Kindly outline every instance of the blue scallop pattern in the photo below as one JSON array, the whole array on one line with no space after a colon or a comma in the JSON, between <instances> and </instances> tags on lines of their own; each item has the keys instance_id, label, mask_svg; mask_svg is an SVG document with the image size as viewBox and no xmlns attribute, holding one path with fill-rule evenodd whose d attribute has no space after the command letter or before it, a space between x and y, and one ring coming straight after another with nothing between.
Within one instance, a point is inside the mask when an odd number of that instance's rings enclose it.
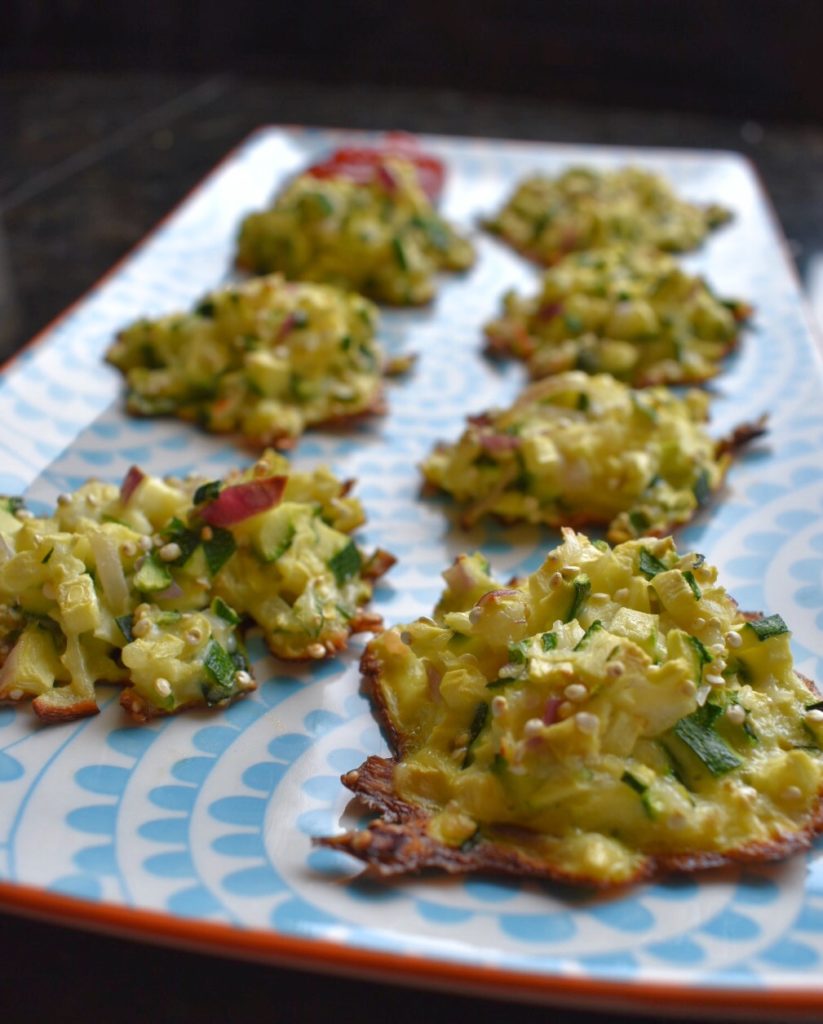
<instances>
[{"instance_id":1,"label":"blue scallop pattern","mask_svg":"<svg viewBox=\"0 0 823 1024\"><path fill-rule=\"evenodd\" d=\"M337 777L384 744L357 689L357 651L323 664L289 667L272 663L257 638L250 645L261 689L221 715L191 715L142 729L126 728L114 702L94 721L61 733L33 729L28 714L0 708L0 877L84 897L163 909L172 914L276 929L288 935L332 939L355 947L448 958L548 975L572 972L597 979L664 980L743 988L818 984L823 938L823 844L800 866L726 873L720 878L666 880L607 900L546 885L475 878L383 885L358 878L348 857L310 847L310 837L335 831L355 814ZM823 679L823 415L818 414L820 377L793 279L775 256L774 230L747 168L728 155L650 153L644 158L697 198L725 198L742 216L690 261L726 292L758 297L757 325L718 383L713 422L718 434L768 408L772 426L769 440L731 470L725 498L680 534L682 540L715 560L744 608L781 612L792 626L796 656L804 671ZM266 199L278 179L328 147L337 133L268 130L254 137L110 279L49 333L46 343L27 351L0 381L0 409L6 429L0 441L0 493L28 491L33 509L43 509L91 475L117 481L134 461L163 473L220 472L246 458L224 439L205 437L174 421L127 421L120 410L118 377L98 362L114 331L131 319L185 305L225 275L237 218ZM454 508L443 498L420 502L415 467L436 440L456 435L467 412L509 402L524 380L519 366L491 367L481 358L478 325L494 312L505 287L533 288L535 273L491 239L481 238L479 265L463 278L445 281L431 310L386 312L382 337L389 352L418 352L415 373L390 387L391 414L346 434L311 433L296 449L298 463L328 462L340 475L354 477L370 518L364 540L392 549L402 561L375 594L375 605L389 621L427 613L438 594L440 571L457 552L479 546L503 575L533 570L557 535L554 531L483 524L465 535L456 527ZM524 146L441 139L431 141L458 175L447 195L451 213L466 225L497 203L509 180L541 166L550 169L576 159L619 164L628 157L618 151ZM61 795L46 857L33 839L49 792Z\"/></svg>"}]
</instances>

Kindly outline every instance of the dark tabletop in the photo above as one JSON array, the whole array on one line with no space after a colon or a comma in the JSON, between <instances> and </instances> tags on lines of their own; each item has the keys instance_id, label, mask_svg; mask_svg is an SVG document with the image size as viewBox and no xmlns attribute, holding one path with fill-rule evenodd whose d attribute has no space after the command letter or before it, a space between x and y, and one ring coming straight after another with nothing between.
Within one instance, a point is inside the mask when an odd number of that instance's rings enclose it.
<instances>
[{"instance_id":1,"label":"dark tabletop","mask_svg":"<svg viewBox=\"0 0 823 1024\"><path fill-rule=\"evenodd\" d=\"M823 129L683 114L654 113L449 92L321 85L296 81L130 75L104 77L37 74L0 79L0 354L9 355L78 297L151 228L229 149L262 123L296 123L559 141L736 149L752 158L766 183L807 287L823 276ZM396 1024L469 1020L476 1024L504 1020L601 1024L618 1018L604 1012L581 1013L543 1009L327 977L152 947L0 915L0 946L4 978L0 1006L5 1021L196 1021L200 1022L253 1021L348 1022L369 1018Z\"/></svg>"}]
</instances>

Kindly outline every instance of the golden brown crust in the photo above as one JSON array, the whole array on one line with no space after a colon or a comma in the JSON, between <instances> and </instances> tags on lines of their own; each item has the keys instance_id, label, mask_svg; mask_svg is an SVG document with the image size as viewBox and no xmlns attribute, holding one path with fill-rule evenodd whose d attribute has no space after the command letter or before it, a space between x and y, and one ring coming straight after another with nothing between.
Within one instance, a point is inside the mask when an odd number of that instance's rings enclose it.
<instances>
[{"instance_id":1,"label":"golden brown crust","mask_svg":"<svg viewBox=\"0 0 823 1024\"><path fill-rule=\"evenodd\" d=\"M395 793L393 779L396 761L372 756L358 769L343 776L341 781L371 808L383 815L365 829L313 840L316 844L344 851L366 862L368 873L382 877L417 873L429 869L441 870L451 874L474 872L544 878L559 882L605 889L626 885L676 872L694 872L737 864L771 862L809 848L815 835L823 830L823 801L819 804L815 814L803 828L789 834L776 834L768 841L753 842L727 851L686 850L676 854L647 854L639 858L636 870L619 882L565 870L523 847L539 838L525 829L513 827L495 829L458 847L450 847L428 834L430 816L422 808L406 803Z\"/></svg>"},{"instance_id":2,"label":"golden brown crust","mask_svg":"<svg viewBox=\"0 0 823 1024\"><path fill-rule=\"evenodd\" d=\"M764 413L757 420L739 424L727 435L719 439L716 443L716 453L719 458L726 453L733 457L746 445L752 441L768 433L768 414Z\"/></svg>"},{"instance_id":3,"label":"golden brown crust","mask_svg":"<svg viewBox=\"0 0 823 1024\"><path fill-rule=\"evenodd\" d=\"M71 703L58 703L48 700L48 693L35 698L32 702L32 707L39 719L49 723L56 723L72 721L99 713L99 707L94 699L86 698L81 698Z\"/></svg>"},{"instance_id":4,"label":"golden brown crust","mask_svg":"<svg viewBox=\"0 0 823 1024\"><path fill-rule=\"evenodd\" d=\"M536 846L541 838L528 830L514 826L498 826L458 847L448 846L430 835L427 828L432 817L422 808L401 799L394 786L394 769L409 745L392 721L380 687L381 663L368 644L361 659L362 685L395 757L389 759L371 755L359 768L344 774L340 781L382 817L360 830L313 840L317 845L342 850L365 862L370 874L386 877L435 869L453 874L474 872L544 878L559 882L609 889L676 872L694 872L736 864L775 861L809 848L816 834L823 832L823 790L815 813L801 830L787 834L775 833L772 838L724 851L685 850L678 853L649 853L639 858L636 870L618 883L563 870L540 856ZM814 697L822 696L813 680L797 673ZM529 844L536 847L533 855L528 851Z\"/></svg>"}]
</instances>

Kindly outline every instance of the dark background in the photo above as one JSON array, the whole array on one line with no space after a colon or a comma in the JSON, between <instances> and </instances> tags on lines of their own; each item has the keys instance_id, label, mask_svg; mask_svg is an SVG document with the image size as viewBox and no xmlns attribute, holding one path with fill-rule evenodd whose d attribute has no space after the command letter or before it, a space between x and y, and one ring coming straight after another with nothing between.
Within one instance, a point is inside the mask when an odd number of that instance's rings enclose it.
<instances>
[{"instance_id":1,"label":"dark background","mask_svg":"<svg viewBox=\"0 0 823 1024\"><path fill-rule=\"evenodd\" d=\"M1 59L9 70L224 72L330 82L443 88L664 109L800 120L823 118L823 96L820 47L823 40L823 5L817 0L593 0L420 0L410 3L351 0L337 3L246 0L201 0L197 3L151 0L135 3L106 3L99 0L6 0L3 11Z\"/></svg>"},{"instance_id":2,"label":"dark background","mask_svg":"<svg viewBox=\"0 0 823 1024\"><path fill-rule=\"evenodd\" d=\"M603 0L380 3L370 0L322 4L248 0L136 0L1 0L0 5L0 355L12 352L74 300L148 231L230 149L261 123L297 123L575 142L737 149L751 158L765 181L808 287L823 256L823 0ZM282 1021L338 1023L367 1021L494 1024L499 1021L599 1024L616 1019L605 1011L574 1013L399 989L199 956L85 934L0 914L4 976L0 1005L4 1021L181 1022Z\"/></svg>"}]
</instances>

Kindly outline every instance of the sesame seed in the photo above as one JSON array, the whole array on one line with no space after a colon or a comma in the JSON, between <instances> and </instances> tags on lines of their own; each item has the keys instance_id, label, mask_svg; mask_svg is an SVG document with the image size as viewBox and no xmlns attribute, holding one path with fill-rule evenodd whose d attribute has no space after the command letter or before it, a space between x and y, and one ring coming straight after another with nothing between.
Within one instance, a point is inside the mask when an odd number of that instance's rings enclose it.
<instances>
[{"instance_id":1,"label":"sesame seed","mask_svg":"<svg viewBox=\"0 0 823 1024\"><path fill-rule=\"evenodd\" d=\"M691 697L695 695L697 690L696 684L691 680L684 680L680 688L684 696Z\"/></svg>"},{"instance_id":2,"label":"sesame seed","mask_svg":"<svg viewBox=\"0 0 823 1024\"><path fill-rule=\"evenodd\" d=\"M25 521L33 519L34 517L33 513L27 509L21 508L16 510L14 514L17 519L21 521Z\"/></svg>"},{"instance_id":3,"label":"sesame seed","mask_svg":"<svg viewBox=\"0 0 823 1024\"><path fill-rule=\"evenodd\" d=\"M729 721L737 725L742 725L746 718L746 711L740 704L731 704L726 709L725 714Z\"/></svg>"},{"instance_id":4,"label":"sesame seed","mask_svg":"<svg viewBox=\"0 0 823 1024\"><path fill-rule=\"evenodd\" d=\"M238 670L235 675L235 681L238 686L243 687L249 686L252 682L252 677L246 670Z\"/></svg>"},{"instance_id":5,"label":"sesame seed","mask_svg":"<svg viewBox=\"0 0 823 1024\"><path fill-rule=\"evenodd\" d=\"M570 573L575 574L579 574L581 570L579 566L574 564L569 564L564 567L564 571Z\"/></svg>"},{"instance_id":6,"label":"sesame seed","mask_svg":"<svg viewBox=\"0 0 823 1024\"><path fill-rule=\"evenodd\" d=\"M585 734L591 735L597 732L599 727L599 720L596 715L585 712L578 712L575 716L575 725L578 730Z\"/></svg>"},{"instance_id":7,"label":"sesame seed","mask_svg":"<svg viewBox=\"0 0 823 1024\"><path fill-rule=\"evenodd\" d=\"M617 590L614 595L615 599L619 602L623 602L627 600L629 595L629 589L624 587Z\"/></svg>"},{"instance_id":8,"label":"sesame seed","mask_svg":"<svg viewBox=\"0 0 823 1024\"><path fill-rule=\"evenodd\" d=\"M715 643L709 647L710 652L715 655L722 655L725 651L725 645L722 643Z\"/></svg>"},{"instance_id":9,"label":"sesame seed","mask_svg":"<svg viewBox=\"0 0 823 1024\"><path fill-rule=\"evenodd\" d=\"M727 645L732 648L739 648L742 644L742 639L739 633L732 631L726 633L724 638Z\"/></svg>"},{"instance_id":10,"label":"sesame seed","mask_svg":"<svg viewBox=\"0 0 823 1024\"><path fill-rule=\"evenodd\" d=\"M618 661L614 661L609 663L606 668L606 675L613 678L619 678L625 671L625 667L623 663Z\"/></svg>"},{"instance_id":11,"label":"sesame seed","mask_svg":"<svg viewBox=\"0 0 823 1024\"><path fill-rule=\"evenodd\" d=\"M792 785L788 785L782 792L781 797L784 802L794 802L800 800L803 795L802 791L798 786Z\"/></svg>"},{"instance_id":12,"label":"sesame seed","mask_svg":"<svg viewBox=\"0 0 823 1024\"><path fill-rule=\"evenodd\" d=\"M195 579L196 585L201 589L208 589L210 586L210 582L208 578L204 576L200 576Z\"/></svg>"},{"instance_id":13,"label":"sesame seed","mask_svg":"<svg viewBox=\"0 0 823 1024\"><path fill-rule=\"evenodd\" d=\"M473 624L477 623L483 614L483 608L476 606L471 609L468 616L471 623Z\"/></svg>"},{"instance_id":14,"label":"sesame seed","mask_svg":"<svg viewBox=\"0 0 823 1024\"><path fill-rule=\"evenodd\" d=\"M132 699L130 706L131 710L135 713L139 713L142 712L144 706L142 701L138 699Z\"/></svg>"},{"instance_id":15,"label":"sesame seed","mask_svg":"<svg viewBox=\"0 0 823 1024\"><path fill-rule=\"evenodd\" d=\"M512 663L505 665L500 669L498 676L501 678L516 678L520 673L521 666Z\"/></svg>"},{"instance_id":16,"label":"sesame seed","mask_svg":"<svg viewBox=\"0 0 823 1024\"><path fill-rule=\"evenodd\" d=\"M135 556L137 552L137 547L132 541L126 541L119 547L122 555L127 558L131 558Z\"/></svg>"},{"instance_id":17,"label":"sesame seed","mask_svg":"<svg viewBox=\"0 0 823 1024\"><path fill-rule=\"evenodd\" d=\"M549 584L552 589L556 589L558 587L563 583L563 577L560 571L556 571L550 579Z\"/></svg>"},{"instance_id":18,"label":"sesame seed","mask_svg":"<svg viewBox=\"0 0 823 1024\"><path fill-rule=\"evenodd\" d=\"M496 695L491 702L491 710L492 716L496 718L504 714L508 707L508 702L505 696L501 695Z\"/></svg>"},{"instance_id":19,"label":"sesame seed","mask_svg":"<svg viewBox=\"0 0 823 1024\"><path fill-rule=\"evenodd\" d=\"M727 664L725 660L721 658L716 658L713 662L713 669L716 674L722 674L725 670L727 668Z\"/></svg>"},{"instance_id":20,"label":"sesame seed","mask_svg":"<svg viewBox=\"0 0 823 1024\"><path fill-rule=\"evenodd\" d=\"M576 702L584 701L588 695L588 691L585 685L578 683L572 683L565 687L564 691L564 695L569 701Z\"/></svg>"},{"instance_id":21,"label":"sesame seed","mask_svg":"<svg viewBox=\"0 0 823 1024\"><path fill-rule=\"evenodd\" d=\"M805 715L806 720L813 723L818 723L823 722L823 710L816 708L814 708L807 711Z\"/></svg>"},{"instance_id":22,"label":"sesame seed","mask_svg":"<svg viewBox=\"0 0 823 1024\"><path fill-rule=\"evenodd\" d=\"M704 706L710 692L711 687L707 685L702 685L697 690L695 696L696 703L700 707Z\"/></svg>"},{"instance_id":23,"label":"sesame seed","mask_svg":"<svg viewBox=\"0 0 823 1024\"><path fill-rule=\"evenodd\" d=\"M138 542L138 546L143 552L147 552L151 549L152 545L152 541L150 537L146 536L142 536Z\"/></svg>"},{"instance_id":24,"label":"sesame seed","mask_svg":"<svg viewBox=\"0 0 823 1024\"><path fill-rule=\"evenodd\" d=\"M589 601L600 602L609 601L609 594L602 592L595 592L590 595Z\"/></svg>"},{"instance_id":25,"label":"sesame seed","mask_svg":"<svg viewBox=\"0 0 823 1024\"><path fill-rule=\"evenodd\" d=\"M705 618L698 616L693 621L695 627L699 629L705 626L706 622Z\"/></svg>"},{"instance_id":26,"label":"sesame seed","mask_svg":"<svg viewBox=\"0 0 823 1024\"><path fill-rule=\"evenodd\" d=\"M166 697L170 696L172 691L170 681L163 677L155 678L154 687L157 693L162 697Z\"/></svg>"},{"instance_id":27,"label":"sesame seed","mask_svg":"<svg viewBox=\"0 0 823 1024\"><path fill-rule=\"evenodd\" d=\"M158 549L158 555L161 560L169 562L176 560L181 556L182 550L179 544L175 542L171 542L165 544Z\"/></svg>"},{"instance_id":28,"label":"sesame seed","mask_svg":"<svg viewBox=\"0 0 823 1024\"><path fill-rule=\"evenodd\" d=\"M134 610L134 617L139 618L146 614L151 610L151 606L147 603L144 602L137 605Z\"/></svg>"},{"instance_id":29,"label":"sesame seed","mask_svg":"<svg viewBox=\"0 0 823 1024\"><path fill-rule=\"evenodd\" d=\"M752 801L758 796L758 792L754 787L744 784L738 787L737 791L739 796L748 802Z\"/></svg>"},{"instance_id":30,"label":"sesame seed","mask_svg":"<svg viewBox=\"0 0 823 1024\"><path fill-rule=\"evenodd\" d=\"M8 694L9 698L16 701L21 699L23 695L23 691L18 688L14 688Z\"/></svg>"},{"instance_id":31,"label":"sesame seed","mask_svg":"<svg viewBox=\"0 0 823 1024\"><path fill-rule=\"evenodd\" d=\"M56 600L57 595L53 584L49 580L42 586L42 595L48 600Z\"/></svg>"},{"instance_id":32,"label":"sesame seed","mask_svg":"<svg viewBox=\"0 0 823 1024\"><path fill-rule=\"evenodd\" d=\"M541 734L544 726L544 724L540 718L533 718L528 720L527 720L524 726L524 736L528 738L532 738Z\"/></svg>"},{"instance_id":33,"label":"sesame seed","mask_svg":"<svg viewBox=\"0 0 823 1024\"><path fill-rule=\"evenodd\" d=\"M567 719L574 711L574 705L568 701L563 701L558 707L557 712L559 719Z\"/></svg>"},{"instance_id":34,"label":"sesame seed","mask_svg":"<svg viewBox=\"0 0 823 1024\"><path fill-rule=\"evenodd\" d=\"M141 638L145 637L152 629L151 622L147 619L143 618L133 624L132 629L132 634L134 637Z\"/></svg>"},{"instance_id":35,"label":"sesame seed","mask_svg":"<svg viewBox=\"0 0 823 1024\"><path fill-rule=\"evenodd\" d=\"M721 675L711 674L706 674L704 677L705 682L710 686L717 687L724 685L725 681Z\"/></svg>"},{"instance_id":36,"label":"sesame seed","mask_svg":"<svg viewBox=\"0 0 823 1024\"><path fill-rule=\"evenodd\" d=\"M196 628L193 628L185 633L185 639L186 643L192 646L199 644L202 639L202 634L200 630Z\"/></svg>"},{"instance_id":37,"label":"sesame seed","mask_svg":"<svg viewBox=\"0 0 823 1024\"><path fill-rule=\"evenodd\" d=\"M326 657L326 649L322 643L312 643L307 648L307 654L314 659L320 659Z\"/></svg>"},{"instance_id":38,"label":"sesame seed","mask_svg":"<svg viewBox=\"0 0 823 1024\"><path fill-rule=\"evenodd\" d=\"M90 493L85 496L85 500L87 504L91 507L97 507L100 503L98 496L92 493Z\"/></svg>"},{"instance_id":39,"label":"sesame seed","mask_svg":"<svg viewBox=\"0 0 823 1024\"><path fill-rule=\"evenodd\" d=\"M152 545L156 548L160 548L166 543L164 538L158 533L155 533L151 538Z\"/></svg>"}]
</instances>

